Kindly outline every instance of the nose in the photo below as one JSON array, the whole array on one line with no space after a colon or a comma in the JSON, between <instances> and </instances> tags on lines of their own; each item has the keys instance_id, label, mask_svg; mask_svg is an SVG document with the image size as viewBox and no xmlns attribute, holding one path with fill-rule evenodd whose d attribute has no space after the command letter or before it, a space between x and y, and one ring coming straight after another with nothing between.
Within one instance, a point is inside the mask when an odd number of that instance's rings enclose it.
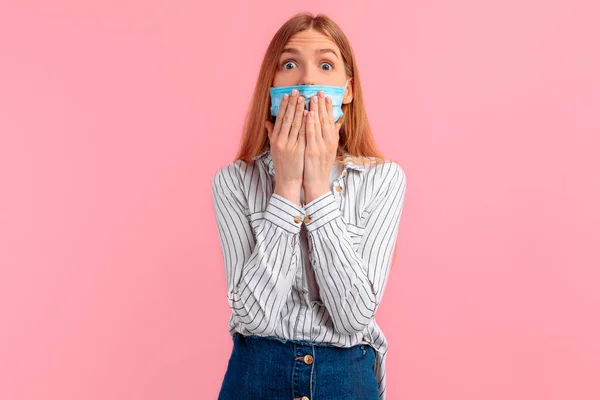
<instances>
[{"instance_id":1,"label":"nose","mask_svg":"<svg viewBox=\"0 0 600 400\"><path fill-rule=\"evenodd\" d=\"M315 84L313 79L310 76L306 75L304 76L303 76L298 85L311 85Z\"/></svg>"}]
</instances>

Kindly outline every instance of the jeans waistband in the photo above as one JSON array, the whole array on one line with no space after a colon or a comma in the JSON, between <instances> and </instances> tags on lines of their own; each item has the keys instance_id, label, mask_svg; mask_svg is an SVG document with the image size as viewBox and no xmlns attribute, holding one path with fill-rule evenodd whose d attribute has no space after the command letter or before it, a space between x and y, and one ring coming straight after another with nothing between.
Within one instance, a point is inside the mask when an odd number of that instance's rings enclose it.
<instances>
[{"instance_id":1,"label":"jeans waistband","mask_svg":"<svg viewBox=\"0 0 600 400\"><path fill-rule=\"evenodd\" d=\"M245 335L240 334L239 332L235 332L234 335L244 336L245 338L249 338L253 340L275 340L285 344L289 342L298 344L303 345L307 345L312 346L310 345L325 347L338 347L333 345L325 343L311 341L294 339L283 339L278 337L270 336Z\"/></svg>"}]
</instances>

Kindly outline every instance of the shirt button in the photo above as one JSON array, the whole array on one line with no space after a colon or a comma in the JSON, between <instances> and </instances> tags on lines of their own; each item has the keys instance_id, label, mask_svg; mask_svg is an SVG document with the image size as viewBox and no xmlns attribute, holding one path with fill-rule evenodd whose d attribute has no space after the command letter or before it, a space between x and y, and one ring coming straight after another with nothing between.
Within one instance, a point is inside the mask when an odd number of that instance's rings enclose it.
<instances>
[{"instance_id":1,"label":"shirt button","mask_svg":"<svg viewBox=\"0 0 600 400\"><path fill-rule=\"evenodd\" d=\"M294 222L296 223L300 223L302 222L302 218L300 216L296 216L295 218L294 216Z\"/></svg>"},{"instance_id":2,"label":"shirt button","mask_svg":"<svg viewBox=\"0 0 600 400\"><path fill-rule=\"evenodd\" d=\"M337 191L340 192L342 191L342 188L339 184L336 188Z\"/></svg>"},{"instance_id":3,"label":"shirt button","mask_svg":"<svg viewBox=\"0 0 600 400\"><path fill-rule=\"evenodd\" d=\"M304 362L307 364L312 364L313 360L313 357L310 355L306 355L304 358Z\"/></svg>"},{"instance_id":4,"label":"shirt button","mask_svg":"<svg viewBox=\"0 0 600 400\"><path fill-rule=\"evenodd\" d=\"M348 172L344 171L342 173L342 177L345 177L347 173Z\"/></svg>"},{"instance_id":5,"label":"shirt button","mask_svg":"<svg viewBox=\"0 0 600 400\"><path fill-rule=\"evenodd\" d=\"M309 216L305 216L304 221L305 224L307 224L311 222L311 217Z\"/></svg>"}]
</instances>

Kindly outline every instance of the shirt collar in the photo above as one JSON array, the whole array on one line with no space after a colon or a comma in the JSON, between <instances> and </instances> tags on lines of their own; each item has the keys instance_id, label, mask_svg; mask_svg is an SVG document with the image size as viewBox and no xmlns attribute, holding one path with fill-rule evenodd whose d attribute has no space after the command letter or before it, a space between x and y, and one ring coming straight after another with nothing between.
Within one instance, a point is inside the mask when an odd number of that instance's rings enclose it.
<instances>
[{"instance_id":1,"label":"shirt collar","mask_svg":"<svg viewBox=\"0 0 600 400\"><path fill-rule=\"evenodd\" d=\"M268 149L257 156L252 159L254 160L261 159L267 168L270 175L275 175L274 166L269 149ZM361 172L365 171L365 167L362 165L356 163L351 160L351 157L348 153L344 158L343 162L344 164L344 170L349 168Z\"/></svg>"}]
</instances>

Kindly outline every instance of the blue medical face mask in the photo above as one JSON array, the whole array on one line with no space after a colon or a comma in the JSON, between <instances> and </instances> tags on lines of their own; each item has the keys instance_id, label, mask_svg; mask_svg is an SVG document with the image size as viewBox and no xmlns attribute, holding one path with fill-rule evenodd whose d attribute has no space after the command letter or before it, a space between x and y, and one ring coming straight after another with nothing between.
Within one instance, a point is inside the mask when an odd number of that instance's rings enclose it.
<instances>
[{"instance_id":1,"label":"blue medical face mask","mask_svg":"<svg viewBox=\"0 0 600 400\"><path fill-rule=\"evenodd\" d=\"M292 86L270 87L271 106L270 111L272 116L277 116L278 110L284 94L288 93L291 97L292 90L294 89L298 90L298 95L304 97L305 109L310 111L310 101L313 96L317 96L319 91L323 90L326 97L328 96L332 98L332 105L334 117L334 121L337 121L343 114L341 107L344 94L349 81L349 78L346 82L345 86L315 85L298 85Z\"/></svg>"}]
</instances>

